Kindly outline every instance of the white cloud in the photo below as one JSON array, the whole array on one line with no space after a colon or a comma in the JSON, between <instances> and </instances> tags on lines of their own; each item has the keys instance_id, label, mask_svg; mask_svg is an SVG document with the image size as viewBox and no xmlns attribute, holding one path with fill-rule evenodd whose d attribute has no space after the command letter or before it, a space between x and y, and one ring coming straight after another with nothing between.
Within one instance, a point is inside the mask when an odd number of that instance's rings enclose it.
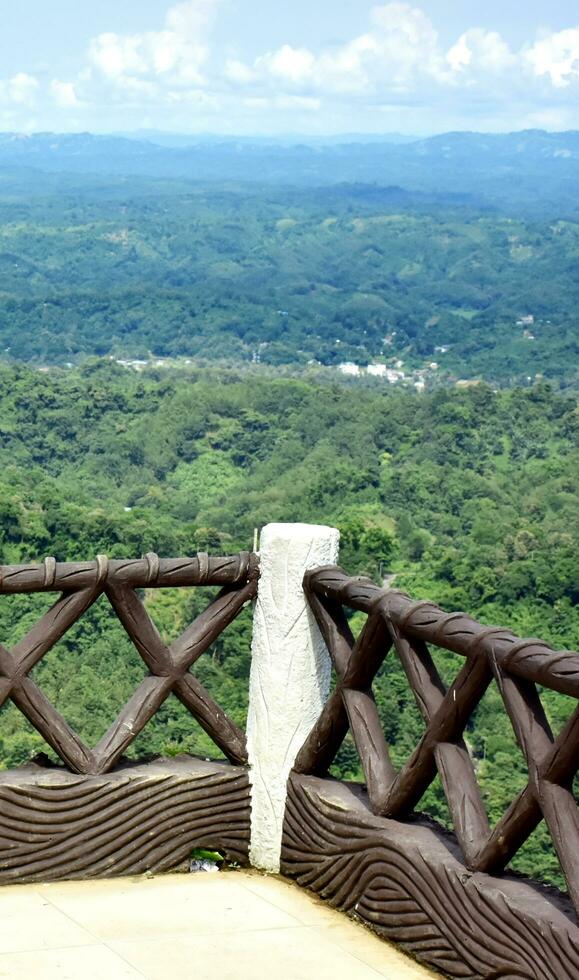
<instances>
[{"instance_id":1,"label":"white cloud","mask_svg":"<svg viewBox=\"0 0 579 980\"><path fill-rule=\"evenodd\" d=\"M558 32L546 37L539 41L528 51L527 58L537 76L548 76L553 86L557 88L568 87L579 75L579 26Z\"/></svg>"},{"instance_id":2,"label":"white cloud","mask_svg":"<svg viewBox=\"0 0 579 980\"><path fill-rule=\"evenodd\" d=\"M243 84L255 84L256 78L263 84L269 82L285 84L288 90L297 89L325 96L349 94L356 97L383 98L389 94L397 99L402 94L431 97L434 89L446 90L467 83L471 86L488 77L496 77L516 66L517 58L498 32L475 28L468 30L445 52L435 27L423 11L406 3L395 2L372 8L370 19L372 29L344 44L315 53L305 48L297 49L287 45L257 58L251 67L237 63L236 80Z\"/></svg>"},{"instance_id":3,"label":"white cloud","mask_svg":"<svg viewBox=\"0 0 579 980\"><path fill-rule=\"evenodd\" d=\"M391 106L399 112L402 103L420 112L428 106L436 110L451 111L468 120L471 128L476 128L477 118L487 121L494 111L499 116L515 125L532 111L552 113L545 118L552 118L562 89L572 85L576 95L579 89L571 84L579 78L579 27L550 35L515 52L498 32L477 27L468 29L450 46L443 45L434 24L422 9L409 3L395 2L372 7L368 31L341 44L316 50L286 44L259 56L249 64L239 60L227 62L224 78L238 88L245 88L245 98L265 98L269 106L275 97L296 95L314 100L321 107L347 108L355 115L362 106L369 113L373 107L384 112ZM579 107L575 116L579 126Z\"/></svg>"},{"instance_id":4,"label":"white cloud","mask_svg":"<svg viewBox=\"0 0 579 980\"><path fill-rule=\"evenodd\" d=\"M262 84L268 81L321 94L347 94L371 97L407 93L432 93L432 86L444 88L464 82L468 77L470 84L484 74L497 75L513 66L517 60L499 33L474 28L464 33L448 51L444 50L435 27L423 11L406 3L397 2L374 7L371 12L369 31L343 44L315 53L305 48L297 49L287 45L259 57L249 66L236 61L235 81L252 85L258 78Z\"/></svg>"},{"instance_id":5,"label":"white cloud","mask_svg":"<svg viewBox=\"0 0 579 980\"><path fill-rule=\"evenodd\" d=\"M391 77L399 84L408 85L414 77L426 74L443 81L444 75L443 59L437 32L427 15L420 9L405 3L391 3L383 6L373 8L371 15L374 31L370 36L375 44L372 53L380 64L382 76Z\"/></svg>"},{"instance_id":6,"label":"white cloud","mask_svg":"<svg viewBox=\"0 0 579 980\"><path fill-rule=\"evenodd\" d=\"M323 50L316 54L305 48L298 49L285 45L256 59L252 68L260 77L321 93L371 93L386 85L401 90L407 89L426 76L442 81L449 70L438 42L438 36L431 22L422 11L405 3L393 3L371 9L371 30L344 44Z\"/></svg>"},{"instance_id":7,"label":"white cloud","mask_svg":"<svg viewBox=\"0 0 579 980\"><path fill-rule=\"evenodd\" d=\"M141 73L146 70L146 62L141 52L145 35L136 35L128 37L123 37L114 33L103 33L91 41L89 49L89 61L106 76L112 78L118 78L128 74Z\"/></svg>"},{"instance_id":8,"label":"white cloud","mask_svg":"<svg viewBox=\"0 0 579 980\"><path fill-rule=\"evenodd\" d=\"M462 34L456 43L451 47L446 56L447 61L453 71L458 73L462 73L468 70L493 74L498 74L516 65L516 58L505 41L498 33L475 28Z\"/></svg>"},{"instance_id":9,"label":"white cloud","mask_svg":"<svg viewBox=\"0 0 579 980\"><path fill-rule=\"evenodd\" d=\"M255 67L257 71L263 70L275 78L293 85L301 85L309 83L313 78L316 65L316 59L310 51L304 48L297 49L285 44L275 52L264 55L256 60Z\"/></svg>"},{"instance_id":10,"label":"white cloud","mask_svg":"<svg viewBox=\"0 0 579 980\"><path fill-rule=\"evenodd\" d=\"M241 125L246 112L254 132L259 115L270 128L299 129L303 118L323 127L380 129L387 115L393 127L413 131L431 128L518 128L534 120L565 120L567 127L579 126L579 26L540 36L514 51L497 31L472 26L449 44L444 44L431 17L417 4L402 2L382 3L371 8L365 31L334 45L316 45L284 43L249 58L237 47L217 43L212 36L213 23L228 0L188 0L170 5L158 29L126 34L106 31L89 40L86 60L75 77L66 81L55 78L45 84L25 71L0 82L0 97L5 118L22 106L59 113L75 107L74 119L86 119L88 127L97 114L107 127L111 118L121 128L141 125L145 117L161 128L215 127L216 117L224 131Z\"/></svg>"},{"instance_id":11,"label":"white cloud","mask_svg":"<svg viewBox=\"0 0 579 980\"><path fill-rule=\"evenodd\" d=\"M38 79L24 72L20 72L13 76L3 84L3 91L7 99L19 105L26 106L34 105L39 87Z\"/></svg>"},{"instance_id":12,"label":"white cloud","mask_svg":"<svg viewBox=\"0 0 579 980\"><path fill-rule=\"evenodd\" d=\"M209 52L206 43L206 34L215 16L221 0L188 0L170 8L167 13L164 26L161 30L125 35L108 32L101 34L90 41L88 54L90 65L108 81L126 88L128 79L143 77L165 77L169 85L182 84L200 85L204 81L202 69L207 60Z\"/></svg>"},{"instance_id":13,"label":"white cloud","mask_svg":"<svg viewBox=\"0 0 579 980\"><path fill-rule=\"evenodd\" d=\"M79 101L77 97L74 83L70 82L64 82L57 79L53 79L50 84L50 91L53 98L57 105L66 108L76 107L80 105Z\"/></svg>"},{"instance_id":14,"label":"white cloud","mask_svg":"<svg viewBox=\"0 0 579 980\"><path fill-rule=\"evenodd\" d=\"M224 73L225 79L235 84L246 85L258 78L256 71L238 59L230 59L225 63Z\"/></svg>"}]
</instances>

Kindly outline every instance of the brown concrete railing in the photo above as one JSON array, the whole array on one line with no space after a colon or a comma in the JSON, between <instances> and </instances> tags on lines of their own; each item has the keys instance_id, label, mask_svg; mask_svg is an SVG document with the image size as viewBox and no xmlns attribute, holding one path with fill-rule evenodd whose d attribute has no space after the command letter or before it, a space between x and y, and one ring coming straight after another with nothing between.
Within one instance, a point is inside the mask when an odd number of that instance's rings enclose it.
<instances>
[{"instance_id":1,"label":"brown concrete railing","mask_svg":"<svg viewBox=\"0 0 579 980\"><path fill-rule=\"evenodd\" d=\"M248 861L250 804L245 733L231 720L189 669L255 596L259 571L258 557L247 552L231 556L160 559L153 553L136 560L109 560L101 555L94 562L60 563L49 557L42 565L0 566L0 594L59 591L62 595L11 651L0 645L0 708L9 698L57 754L65 768L34 764L0 773L0 881L33 881L172 869L196 847L217 848L233 861ZM87 746L28 674L103 593L107 598L149 671L96 747ZM132 764L123 759L124 753L173 692L228 759L230 765L186 758ZM169 647L163 642L135 588L221 586L218 595Z\"/></svg>"},{"instance_id":2,"label":"brown concrete railing","mask_svg":"<svg viewBox=\"0 0 579 980\"><path fill-rule=\"evenodd\" d=\"M509 905L509 880L500 874L543 818L549 830L575 909L579 911L579 817L572 786L579 764L579 706L556 738L551 731L541 700L541 686L579 699L579 654L553 650L539 639L522 640L506 629L484 626L463 613L446 613L431 602L415 602L402 592L382 589L367 579L349 577L341 568L333 566L306 572L304 589L333 661L337 684L294 764L285 842L285 870L346 909L351 901L359 912L366 902L367 919L401 941L421 935L416 953L432 945L430 961L454 975L466 976L447 953L436 956L435 936L441 902L456 919L454 939L481 951L491 938L459 937L469 916L484 931L484 915L502 921L504 943L514 927L513 906L531 920L537 911L536 893L519 888L517 899ZM491 828L463 733L483 695L492 682L497 685L528 768L528 782L495 826ZM389 650L398 657L427 728L400 772L392 764L371 686ZM454 825L459 859L451 869L442 851L424 876L424 854L414 838L415 810L438 772ZM520 956L511 963L514 976L572 976L579 967L579 937L571 908L566 911L572 937L569 958L560 955L564 945L543 943L537 966L519 974L525 947L522 934L517 938ZM333 788L325 776L350 730L364 771L367 824L361 818L359 792L356 801ZM460 654L466 661L448 689L442 681L427 644ZM350 630L345 609L367 612L367 621L357 641ZM487 912L475 901L470 907L466 891L456 902L463 884L473 880L487 904ZM360 885L354 863L345 871L352 846L366 869L366 885ZM507 970L508 955L488 955L489 970ZM411 886L401 887L401 874L421 882L421 901ZM385 853L390 846L399 847L394 872ZM392 926L389 894L400 914ZM335 876L329 877L328 855L335 854ZM384 853L370 857L381 837ZM315 852L315 862L305 855Z\"/></svg>"},{"instance_id":3,"label":"brown concrete railing","mask_svg":"<svg viewBox=\"0 0 579 980\"><path fill-rule=\"evenodd\" d=\"M257 593L258 563L256 556L244 553L229 557L209 557L204 554L184 559L160 559L154 553L137 560L110 560L100 555L94 562L60 563L48 557L42 565L0 566L0 594L61 591L60 598L11 652L0 646L0 707L9 697L73 773L92 774L109 772L171 693L176 695L230 760L241 765L247 762L245 737L188 670ZM96 747L87 748L28 674L102 594L106 595L115 613L150 671ZM167 648L134 589L139 588L181 587L201 585L222 585L222 591L176 641Z\"/></svg>"},{"instance_id":4,"label":"brown concrete railing","mask_svg":"<svg viewBox=\"0 0 579 980\"><path fill-rule=\"evenodd\" d=\"M521 640L503 628L485 627L461 612L448 614L431 602L414 602L404 593L381 589L369 580L350 578L341 569L331 568L307 574L306 591L338 673L339 683L296 761L295 770L308 775L327 771L350 728L359 753L374 813L396 818L410 814L415 808L438 771L466 865L471 870L491 872L505 867L543 818L547 824L575 906L579 910L579 817L571 785L579 764L579 706L574 711L561 733L554 739L542 705L537 684L579 698L579 653L554 650L537 639ZM497 684L529 771L529 781L491 832L469 751L462 738L466 725L492 681ZM391 646L397 653L427 728L413 754L399 774L394 771L371 690L372 681ZM447 690L428 651L427 642L465 657L465 665ZM360 640L354 643L342 605L369 613Z\"/></svg>"}]
</instances>

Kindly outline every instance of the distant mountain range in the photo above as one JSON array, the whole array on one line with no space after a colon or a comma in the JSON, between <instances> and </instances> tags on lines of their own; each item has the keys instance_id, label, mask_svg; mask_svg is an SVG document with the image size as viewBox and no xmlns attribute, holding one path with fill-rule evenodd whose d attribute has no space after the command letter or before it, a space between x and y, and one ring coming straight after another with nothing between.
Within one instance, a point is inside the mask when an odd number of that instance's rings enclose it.
<instances>
[{"instance_id":1,"label":"distant mountain range","mask_svg":"<svg viewBox=\"0 0 579 980\"><path fill-rule=\"evenodd\" d=\"M365 134L347 133L331 135L318 135L290 133L273 137L260 135L236 137L220 134L189 134L171 133L155 130L144 129L118 134L124 137L135 140L151 142L162 146L181 147L210 143L217 144L239 142L262 146L266 145L287 146L303 145L320 146L332 146L352 143L367 144L405 144L417 141L419 136L396 133L374 134Z\"/></svg>"},{"instance_id":2,"label":"distant mountain range","mask_svg":"<svg viewBox=\"0 0 579 980\"><path fill-rule=\"evenodd\" d=\"M127 360L196 358L307 369L350 362L404 364L405 383L442 380L484 377L496 384L529 383L539 374L564 387L576 387L579 229L579 133L530 132L500 136L457 133L406 143L295 144L209 138L189 146L162 146L150 140L112 136L39 134L31 136L0 135L0 351L3 356L43 365L69 363L95 354Z\"/></svg>"},{"instance_id":3,"label":"distant mountain range","mask_svg":"<svg viewBox=\"0 0 579 980\"><path fill-rule=\"evenodd\" d=\"M294 143L290 137L277 140L213 137L185 137L154 133L131 136L41 133L30 135L0 133L0 170L26 167L47 172L104 175L128 175L193 180L206 182L225 181L310 186L346 183L397 185L412 190L476 194L480 200L500 205L516 203L551 205L573 209L579 196L579 131L549 133L538 129L508 134L450 133L409 142L398 136L370 141L356 135Z\"/></svg>"}]
</instances>

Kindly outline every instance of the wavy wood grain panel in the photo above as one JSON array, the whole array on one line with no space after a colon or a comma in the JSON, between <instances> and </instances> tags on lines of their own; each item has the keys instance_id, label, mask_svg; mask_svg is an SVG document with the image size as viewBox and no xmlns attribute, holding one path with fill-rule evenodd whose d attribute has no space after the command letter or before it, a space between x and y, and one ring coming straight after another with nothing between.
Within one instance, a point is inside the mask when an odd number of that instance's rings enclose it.
<instances>
[{"instance_id":1,"label":"wavy wood grain panel","mask_svg":"<svg viewBox=\"0 0 579 980\"><path fill-rule=\"evenodd\" d=\"M34 765L0 774L0 883L98 877L168 870L177 866L198 846L218 850L231 860L246 864L249 844L250 801L248 775L243 768L184 757L121 767L113 773L101 776L79 776Z\"/></svg>"},{"instance_id":2,"label":"wavy wood grain panel","mask_svg":"<svg viewBox=\"0 0 579 980\"><path fill-rule=\"evenodd\" d=\"M466 871L453 840L424 820L405 824L372 815L364 791L335 781L293 774L290 779L282 849L282 872L319 894L335 907L353 913L378 932L423 962L450 976L462 978L513 978L528 980L575 980L579 975L579 932L571 905L551 889L543 889L511 874L498 878Z\"/></svg>"}]
</instances>

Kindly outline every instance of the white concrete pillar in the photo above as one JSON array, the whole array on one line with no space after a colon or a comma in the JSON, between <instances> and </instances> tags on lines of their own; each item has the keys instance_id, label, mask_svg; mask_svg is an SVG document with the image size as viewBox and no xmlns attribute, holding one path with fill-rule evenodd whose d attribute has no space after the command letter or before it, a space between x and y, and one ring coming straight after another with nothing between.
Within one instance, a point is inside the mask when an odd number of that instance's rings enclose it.
<instances>
[{"instance_id":1,"label":"white concrete pillar","mask_svg":"<svg viewBox=\"0 0 579 980\"><path fill-rule=\"evenodd\" d=\"M254 866L272 872L279 872L283 820L285 811L287 778L297 754L318 717L328 695L330 679L330 659L318 627L305 599L302 584L305 571L312 567L338 563L339 531L330 527L300 524L270 524L263 529L260 541L260 577L254 615L247 733L252 800L250 860Z\"/></svg>"}]
</instances>

